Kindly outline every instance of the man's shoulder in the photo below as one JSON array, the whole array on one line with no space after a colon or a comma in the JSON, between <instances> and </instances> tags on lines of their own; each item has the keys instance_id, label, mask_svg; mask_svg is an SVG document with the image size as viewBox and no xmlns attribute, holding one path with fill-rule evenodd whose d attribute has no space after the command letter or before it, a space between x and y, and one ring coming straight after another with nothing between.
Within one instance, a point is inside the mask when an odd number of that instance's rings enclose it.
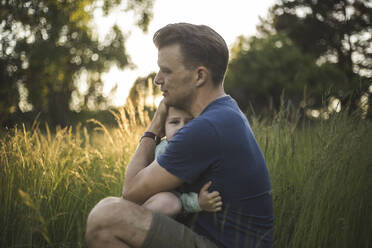
<instances>
[{"instance_id":1,"label":"man's shoulder","mask_svg":"<svg viewBox=\"0 0 372 248\"><path fill-rule=\"evenodd\" d=\"M246 119L238 107L235 101L230 97L228 96L223 98L218 99L207 106L200 115L188 123L182 128L178 131L174 137L177 140L195 145L195 143L200 142L204 144L209 143L214 143L218 144L220 139L221 132L233 126L239 125L243 125L238 123L246 122Z\"/></svg>"},{"instance_id":2,"label":"man's shoulder","mask_svg":"<svg viewBox=\"0 0 372 248\"><path fill-rule=\"evenodd\" d=\"M234 125L235 122L242 122L240 121L246 122L246 118L244 114L243 114L235 100L229 96L219 99L208 106L202 113L199 117L202 120L209 123L213 126L217 126L221 123L223 127L228 123Z\"/></svg>"},{"instance_id":3,"label":"man's shoulder","mask_svg":"<svg viewBox=\"0 0 372 248\"><path fill-rule=\"evenodd\" d=\"M231 113L240 114L241 112L239 107L237 103L233 98L229 96L227 96L217 99L208 105L202 113L202 115L206 115L207 116L213 114L217 113L215 112Z\"/></svg>"},{"instance_id":4,"label":"man's shoulder","mask_svg":"<svg viewBox=\"0 0 372 248\"><path fill-rule=\"evenodd\" d=\"M215 137L216 133L215 127L211 118L208 118L208 116L198 116L198 117L194 119L188 123L176 133L174 137L178 136L182 136L183 141L184 140L186 139L191 141L195 141L195 139L199 140L201 138L205 140L208 140L214 137Z\"/></svg>"}]
</instances>

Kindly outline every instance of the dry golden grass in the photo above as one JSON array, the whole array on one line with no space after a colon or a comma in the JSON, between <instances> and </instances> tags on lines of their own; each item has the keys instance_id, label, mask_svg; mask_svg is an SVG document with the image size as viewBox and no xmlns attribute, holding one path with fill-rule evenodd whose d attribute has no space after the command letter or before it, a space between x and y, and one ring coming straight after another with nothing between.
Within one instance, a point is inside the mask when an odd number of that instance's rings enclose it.
<instances>
[{"instance_id":1,"label":"dry golden grass","mask_svg":"<svg viewBox=\"0 0 372 248\"><path fill-rule=\"evenodd\" d=\"M83 124L73 128L58 128L52 133L47 125L42 132L37 122L29 131L23 126L8 130L0 139L0 247L84 247L84 234L87 214L98 201L107 196L121 194L126 165L137 147L139 139L149 122L148 114L141 105L135 107L130 102L124 107L112 113L117 123L117 128L108 128L96 120L89 120L97 127L91 132ZM273 122L267 124L254 120L252 125L267 162L272 179L275 213L275 247L371 247L371 199L370 195L372 156L369 149L372 142L372 123L342 114L311 125L305 123L289 123L282 112Z\"/></svg>"}]
</instances>

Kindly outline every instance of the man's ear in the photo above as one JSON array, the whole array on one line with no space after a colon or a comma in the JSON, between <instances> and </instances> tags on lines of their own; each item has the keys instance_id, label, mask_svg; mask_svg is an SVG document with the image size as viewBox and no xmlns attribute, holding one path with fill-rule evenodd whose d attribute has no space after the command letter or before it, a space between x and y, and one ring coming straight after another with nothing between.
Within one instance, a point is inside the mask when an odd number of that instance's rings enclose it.
<instances>
[{"instance_id":1,"label":"man's ear","mask_svg":"<svg viewBox=\"0 0 372 248\"><path fill-rule=\"evenodd\" d=\"M202 66L198 66L196 69L196 76L195 74L196 80L196 86L198 87L202 86L209 80L210 74L209 70L206 67Z\"/></svg>"}]
</instances>

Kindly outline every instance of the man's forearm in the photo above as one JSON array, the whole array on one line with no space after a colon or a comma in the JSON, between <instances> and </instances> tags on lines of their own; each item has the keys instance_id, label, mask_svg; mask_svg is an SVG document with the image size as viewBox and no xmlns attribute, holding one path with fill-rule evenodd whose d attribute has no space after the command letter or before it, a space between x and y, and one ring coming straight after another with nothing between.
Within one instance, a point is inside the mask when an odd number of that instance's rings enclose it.
<instances>
[{"instance_id":1,"label":"man's forearm","mask_svg":"<svg viewBox=\"0 0 372 248\"><path fill-rule=\"evenodd\" d=\"M125 180L124 181L123 192L128 191L131 186L133 178L143 169L151 163L154 159L155 142L153 139L144 137L141 141L135 153L127 167L126 172Z\"/></svg>"},{"instance_id":2,"label":"man's forearm","mask_svg":"<svg viewBox=\"0 0 372 248\"><path fill-rule=\"evenodd\" d=\"M147 137L144 137L141 141L136 151L129 164L126 171L126 177L124 182L123 191L123 197L129 192L130 192L134 182L133 180L137 175L140 172L154 160L154 153L156 145L155 140ZM167 108L163 101L162 101L154 115L153 119L146 131L154 133L157 137L164 137L164 132L165 121L167 113Z\"/></svg>"}]
</instances>

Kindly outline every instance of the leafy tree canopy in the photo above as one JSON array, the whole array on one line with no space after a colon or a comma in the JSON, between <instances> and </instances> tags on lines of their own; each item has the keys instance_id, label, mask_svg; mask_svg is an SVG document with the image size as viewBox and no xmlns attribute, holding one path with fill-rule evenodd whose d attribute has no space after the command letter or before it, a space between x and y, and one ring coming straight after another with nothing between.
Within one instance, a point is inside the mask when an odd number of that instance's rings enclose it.
<instances>
[{"instance_id":1,"label":"leafy tree canopy","mask_svg":"<svg viewBox=\"0 0 372 248\"><path fill-rule=\"evenodd\" d=\"M371 54L372 46L371 4L366 1L356 0L280 0L270 9L268 18L261 20L261 25L257 27L259 32L257 37L246 38L240 37L233 48L231 60L225 82L226 90L236 97L246 111L250 103L258 110L270 109L279 105L281 93L285 91L285 96L301 106L317 107L323 104L322 96L333 96L339 98L344 103L350 101L355 109L360 105L361 96L366 94L372 81L372 58Z\"/></svg>"},{"instance_id":2,"label":"leafy tree canopy","mask_svg":"<svg viewBox=\"0 0 372 248\"><path fill-rule=\"evenodd\" d=\"M263 38L252 37L250 38L240 37L232 49L232 58L229 65L229 69L225 81L225 85L226 91L233 95L238 101L243 110L248 110L251 104L257 112L272 110L279 106L282 92L296 105L319 106L322 101L320 92L324 92L328 89L335 89L335 82L340 87L345 88L347 84L347 79L345 74L341 72L334 64L328 63L317 65L311 55L303 54L300 49L292 44L291 40L284 35L280 34L276 34Z\"/></svg>"},{"instance_id":3,"label":"leafy tree canopy","mask_svg":"<svg viewBox=\"0 0 372 248\"><path fill-rule=\"evenodd\" d=\"M154 108L156 98L161 95L160 87L156 86L154 83L154 81L156 74L154 71L146 76L137 78L132 87L129 93L128 100L129 100L135 105L144 105L145 107Z\"/></svg>"},{"instance_id":4,"label":"leafy tree canopy","mask_svg":"<svg viewBox=\"0 0 372 248\"><path fill-rule=\"evenodd\" d=\"M86 82L88 90L84 97L85 107L88 98L93 98L98 103L104 101L100 90L102 86L101 74L115 64L120 68L127 66L131 63L124 47L125 38L118 26L114 25L103 42L99 41L93 29L92 22L93 12L98 8L102 8L105 14L120 4L121 0L32 0L28 1L12 0L5 0L0 2L0 82L0 123L6 121L12 113L18 112L22 106L24 110L33 108L34 112L40 112L49 116L53 124L65 124L71 111L69 107L72 93L76 93L77 86L74 82L81 72L90 72ZM126 11L135 11L138 25L145 31L152 16L152 0L128 0ZM32 105L24 104L28 100ZM24 106L18 104L22 101Z\"/></svg>"},{"instance_id":5,"label":"leafy tree canopy","mask_svg":"<svg viewBox=\"0 0 372 248\"><path fill-rule=\"evenodd\" d=\"M350 89L355 89L361 82L363 90L366 90L372 80L362 80L365 79L372 79L372 55L371 51L372 47L372 5L370 1L362 0L297 0L293 1L287 0L281 0L271 9L271 16L268 20L276 31L284 33L304 52L311 54L318 59L325 61L329 61L337 65L347 75Z\"/></svg>"}]
</instances>

